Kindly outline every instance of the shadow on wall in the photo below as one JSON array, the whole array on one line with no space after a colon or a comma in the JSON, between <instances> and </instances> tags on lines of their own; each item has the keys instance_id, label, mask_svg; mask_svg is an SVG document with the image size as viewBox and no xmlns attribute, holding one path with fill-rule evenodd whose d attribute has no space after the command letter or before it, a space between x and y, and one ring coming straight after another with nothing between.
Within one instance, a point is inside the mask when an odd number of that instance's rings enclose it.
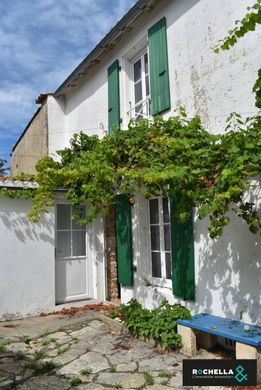
<instances>
[{"instance_id":1,"label":"shadow on wall","mask_svg":"<svg viewBox=\"0 0 261 390\"><path fill-rule=\"evenodd\" d=\"M0 218L1 222L5 225L6 229L14 233L18 240L26 244L28 240L33 241L41 241L48 242L52 245L54 245L54 218L51 213L43 216L41 222L34 223L28 220L27 212L29 207L21 205L20 209L17 208L18 200L15 200L16 204L16 207L12 208L12 204L8 207L8 211L0 211Z\"/></svg>"},{"instance_id":2,"label":"shadow on wall","mask_svg":"<svg viewBox=\"0 0 261 390\"><path fill-rule=\"evenodd\" d=\"M201 231L196 239L198 250L197 294L195 307L197 312L203 311L234 319L241 320L245 322L257 323L261 323L261 242L259 233L255 235L249 232L247 224L240 218L233 213L230 213L230 224L225 228L222 236L212 241L207 234L208 220L196 221L197 231ZM260 212L261 204L257 212Z\"/></svg>"}]
</instances>

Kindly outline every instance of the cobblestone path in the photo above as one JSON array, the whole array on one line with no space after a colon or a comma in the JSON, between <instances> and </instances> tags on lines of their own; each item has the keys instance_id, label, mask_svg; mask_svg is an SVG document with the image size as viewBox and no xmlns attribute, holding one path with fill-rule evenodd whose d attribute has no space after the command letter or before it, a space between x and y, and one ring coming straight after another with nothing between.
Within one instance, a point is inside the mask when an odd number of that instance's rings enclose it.
<instances>
[{"instance_id":1,"label":"cobblestone path","mask_svg":"<svg viewBox=\"0 0 261 390\"><path fill-rule=\"evenodd\" d=\"M88 318L80 322L68 325L58 330L48 330L31 339L30 335L16 336L0 338L0 389L35 390L67 390L138 389L163 390L182 389L182 360L184 356L178 352L168 353L162 355L156 352L152 346L123 332L120 326L113 326L113 322L98 314L97 317Z\"/></svg>"}]
</instances>

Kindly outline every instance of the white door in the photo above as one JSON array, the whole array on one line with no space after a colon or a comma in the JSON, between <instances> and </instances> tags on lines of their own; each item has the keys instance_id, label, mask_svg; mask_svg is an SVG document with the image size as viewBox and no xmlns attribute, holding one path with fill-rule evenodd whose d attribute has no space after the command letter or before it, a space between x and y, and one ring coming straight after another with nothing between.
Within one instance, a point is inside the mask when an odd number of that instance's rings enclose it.
<instances>
[{"instance_id":1,"label":"white door","mask_svg":"<svg viewBox=\"0 0 261 390\"><path fill-rule=\"evenodd\" d=\"M88 279L86 249L86 227L76 223L72 219L72 206L69 204L56 204L56 256L55 277L56 303L66 302L89 298L88 295ZM86 213L85 206L81 206L81 211L84 215Z\"/></svg>"}]
</instances>

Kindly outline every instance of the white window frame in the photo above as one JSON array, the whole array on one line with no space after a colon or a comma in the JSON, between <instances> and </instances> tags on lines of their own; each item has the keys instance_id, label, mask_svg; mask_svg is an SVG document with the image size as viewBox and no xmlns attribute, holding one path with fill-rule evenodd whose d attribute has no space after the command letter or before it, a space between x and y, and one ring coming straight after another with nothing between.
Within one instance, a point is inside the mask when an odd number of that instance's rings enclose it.
<instances>
[{"instance_id":1,"label":"white window frame","mask_svg":"<svg viewBox=\"0 0 261 390\"><path fill-rule=\"evenodd\" d=\"M172 264L172 259L171 236L171 220L169 221L170 233L170 251L164 251L164 231L163 208L163 197L153 197L148 200L148 210L149 232L149 280L153 286L165 287L171 289L172 289L172 278L167 280L166 275L166 259L165 254L166 252L170 253L171 263ZM160 246L161 270L161 278L152 276L152 252L156 252L156 250L152 250L151 245L151 226L155 225L150 223L150 200L157 199L159 208L159 217L160 239ZM168 200L169 218L170 216L170 204ZM172 272L172 265L171 269Z\"/></svg>"},{"instance_id":2,"label":"white window frame","mask_svg":"<svg viewBox=\"0 0 261 390\"><path fill-rule=\"evenodd\" d=\"M136 116L136 112L135 108L139 105L142 105L142 110L141 114L144 118L148 118L149 116L150 104L150 93L147 97L146 92L146 76L148 76L149 84L149 88L150 90L149 69L149 56L147 48L146 47L132 62L132 78L133 82L132 86L133 96L133 103L134 107L133 107L135 118ZM135 103L135 91L134 70L134 64L140 60L141 62L141 76L142 94L142 98L139 102ZM146 75L145 68L145 55L147 55L148 63L148 72Z\"/></svg>"},{"instance_id":3,"label":"white window frame","mask_svg":"<svg viewBox=\"0 0 261 390\"><path fill-rule=\"evenodd\" d=\"M70 214L72 217L72 206L70 202L62 201L57 201L55 205L55 256L57 260L72 259L85 259L87 255L87 251L86 232L86 228L84 225L82 229L73 229L72 226L73 221L71 217L70 219L70 229L58 229L58 223L57 225L58 220L58 216L57 209L59 205L63 205L70 206ZM57 237L57 233L59 232L70 232L70 250L71 256L60 257L58 254L57 241L58 243ZM75 256L72 255L73 251L73 240L72 236L74 231L84 231L85 233L85 255ZM86 212L86 205L81 205L84 206Z\"/></svg>"},{"instance_id":4,"label":"white window frame","mask_svg":"<svg viewBox=\"0 0 261 390\"><path fill-rule=\"evenodd\" d=\"M149 111L150 111L150 94L146 97L146 82L145 65L145 61L144 57L146 53L148 57L148 70L149 68L149 58L148 47L146 46L137 54L129 61L130 65L130 80L131 90L130 99L128 103L127 112L127 119L128 121L136 117L135 109L138 104L143 104L142 111L143 118L151 118ZM141 76L142 84L142 100L136 104L135 101L135 93L134 70L134 64L141 58L141 66L142 78ZM149 80L149 89L150 87L150 78ZM148 74L149 76L149 71Z\"/></svg>"}]
</instances>

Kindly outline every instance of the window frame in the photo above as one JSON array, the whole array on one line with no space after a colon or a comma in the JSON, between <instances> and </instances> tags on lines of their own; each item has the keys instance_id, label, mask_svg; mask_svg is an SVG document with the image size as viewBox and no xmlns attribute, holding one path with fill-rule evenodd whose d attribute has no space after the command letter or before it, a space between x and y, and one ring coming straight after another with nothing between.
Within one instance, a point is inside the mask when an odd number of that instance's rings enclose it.
<instances>
[{"instance_id":1,"label":"window frame","mask_svg":"<svg viewBox=\"0 0 261 390\"><path fill-rule=\"evenodd\" d=\"M166 198L168 201L169 221L168 226L169 224L170 246L170 250L165 252L164 245L164 238L165 240L164 231L164 225L165 225L163 217L163 196L158 197L153 197L148 200L148 206L149 236L149 280L153 286L162 287L172 289L172 256L171 233L171 222L170 207L170 203L168 198ZM150 215L150 200L158 199L159 220L160 242L160 248L161 272L161 277L152 277L152 252L157 250L152 250L151 245L151 226L155 226L158 224L151 224ZM171 265L171 279L166 279L166 260L165 253L170 253Z\"/></svg>"},{"instance_id":2,"label":"window frame","mask_svg":"<svg viewBox=\"0 0 261 390\"><path fill-rule=\"evenodd\" d=\"M58 201L55 205L55 258L58 260L69 260L69 259L73 260L82 259L86 258L87 254L87 247L86 230L86 226L83 226L82 229L77 229L73 228L72 210L72 206L70 202L62 201ZM63 257L58 255L58 249L57 245L58 241L58 232L69 232L70 234L70 256L63 256ZM69 206L70 208L70 229L58 229L58 206L60 205ZM80 232L84 232L85 241L84 239L85 245L85 255L73 256L73 232ZM86 212L86 205L84 204L80 206L83 206L85 209L85 214Z\"/></svg>"},{"instance_id":3,"label":"window frame","mask_svg":"<svg viewBox=\"0 0 261 390\"><path fill-rule=\"evenodd\" d=\"M123 53L120 59L121 72L120 73L120 88L121 92L120 105L122 122L121 129L123 130L127 130L131 119L133 117L132 112L134 98L133 93L133 63L144 53L148 52L148 36L147 32L137 40L132 45L128 47L127 51ZM150 115L148 118L150 121L153 117Z\"/></svg>"},{"instance_id":4,"label":"window frame","mask_svg":"<svg viewBox=\"0 0 261 390\"><path fill-rule=\"evenodd\" d=\"M146 118L150 117L150 93L147 96L146 85L146 77L148 77L149 87L149 92L150 92L149 61L149 56L148 47L146 47L131 61L132 73L132 100L133 106L130 110L134 110L134 114L136 118L136 112L135 108L140 105L145 105L143 106L142 107L142 118ZM140 60L141 62L141 77L140 79L142 88L141 89L142 95L142 99L136 103L135 98L135 85L137 82L135 81L134 72L134 65ZM145 55L147 55L147 61L148 71L146 74L145 63ZM145 112L148 106L148 113Z\"/></svg>"}]
</instances>

